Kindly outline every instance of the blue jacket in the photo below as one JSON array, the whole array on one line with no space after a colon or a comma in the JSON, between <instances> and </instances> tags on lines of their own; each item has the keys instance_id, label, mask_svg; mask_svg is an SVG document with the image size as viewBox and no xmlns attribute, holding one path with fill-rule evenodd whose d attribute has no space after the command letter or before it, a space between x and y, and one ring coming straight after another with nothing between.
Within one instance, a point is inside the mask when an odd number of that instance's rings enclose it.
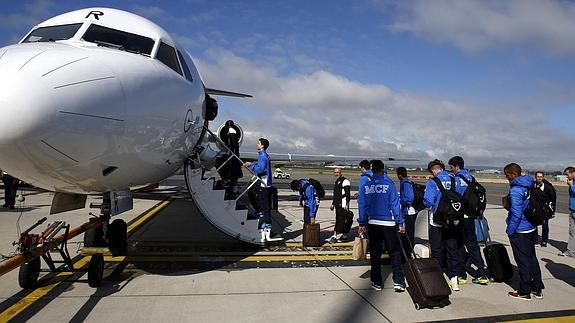
<instances>
[{"instance_id":1,"label":"blue jacket","mask_svg":"<svg viewBox=\"0 0 575 323\"><path fill-rule=\"evenodd\" d=\"M400 182L400 196L401 214L404 216L408 214L408 209L412 204L414 199L414 195L413 186L408 178L402 178Z\"/></svg>"},{"instance_id":2,"label":"blue jacket","mask_svg":"<svg viewBox=\"0 0 575 323\"><path fill-rule=\"evenodd\" d=\"M358 204L358 222L361 215L362 217L362 212L365 208L365 199L361 197L360 198L359 191L361 191L361 187L365 186L370 180L371 182L371 177L373 176L373 172L370 170L366 170L365 172L361 174L358 183L358 196L357 200ZM365 218L366 214L363 214L364 219Z\"/></svg>"},{"instance_id":3,"label":"blue jacket","mask_svg":"<svg viewBox=\"0 0 575 323\"><path fill-rule=\"evenodd\" d=\"M358 221L360 225L364 226L373 220L383 222L387 222L391 225L397 224L403 227L404 219L400 211L400 206L398 194L393 181L385 174L375 174L370 181L359 187L358 199L364 201L359 210L359 216ZM386 225L382 223L380 225Z\"/></svg>"},{"instance_id":4,"label":"blue jacket","mask_svg":"<svg viewBox=\"0 0 575 323\"><path fill-rule=\"evenodd\" d=\"M473 178L466 169L461 169L455 177L456 181L456 192L463 196L468 187L467 183L458 176L457 175L461 175L471 182Z\"/></svg>"},{"instance_id":5,"label":"blue jacket","mask_svg":"<svg viewBox=\"0 0 575 323\"><path fill-rule=\"evenodd\" d=\"M258 151L258 162L251 165L251 170L258 174L256 175L261 178L266 185L266 187L271 187L272 183L271 162L269 156L265 150Z\"/></svg>"},{"instance_id":6,"label":"blue jacket","mask_svg":"<svg viewBox=\"0 0 575 323\"><path fill-rule=\"evenodd\" d=\"M434 214L438 207L442 194L440 190L437 186L434 180L427 180L426 187L423 202L425 207L431 207ZM451 181L452 175L451 175L445 171L440 171L436 176L441 182L443 186L446 190L451 190Z\"/></svg>"},{"instance_id":7,"label":"blue jacket","mask_svg":"<svg viewBox=\"0 0 575 323\"><path fill-rule=\"evenodd\" d=\"M575 184L569 188L569 208L571 212L575 212Z\"/></svg>"},{"instance_id":8,"label":"blue jacket","mask_svg":"<svg viewBox=\"0 0 575 323\"><path fill-rule=\"evenodd\" d=\"M315 218L318 209L318 205L316 197L316 193L315 189L308 180L304 179L299 180L300 183L299 200L304 202L304 205L310 208L310 218ZM303 190L305 186L305 191Z\"/></svg>"},{"instance_id":9,"label":"blue jacket","mask_svg":"<svg viewBox=\"0 0 575 323\"><path fill-rule=\"evenodd\" d=\"M527 198L529 188L534 187L534 178L524 175L514 179L510 182L509 199L510 207L506 221L507 225L506 232L508 236L510 236L517 232L521 232L533 230L534 226L525 218L524 211L528 208L529 202Z\"/></svg>"}]
</instances>

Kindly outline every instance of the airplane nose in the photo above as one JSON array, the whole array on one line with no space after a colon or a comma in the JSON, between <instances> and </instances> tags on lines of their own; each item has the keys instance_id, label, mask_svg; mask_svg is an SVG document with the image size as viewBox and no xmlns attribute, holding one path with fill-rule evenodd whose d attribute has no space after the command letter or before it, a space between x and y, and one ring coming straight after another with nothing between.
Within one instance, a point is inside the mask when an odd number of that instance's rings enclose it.
<instances>
[{"instance_id":1,"label":"airplane nose","mask_svg":"<svg viewBox=\"0 0 575 323\"><path fill-rule=\"evenodd\" d=\"M53 97L50 94L50 89L37 76L16 70L5 70L0 66L0 109L1 113L0 120L0 145L7 144L26 136L40 128L45 120L54 109Z\"/></svg>"},{"instance_id":2,"label":"airplane nose","mask_svg":"<svg viewBox=\"0 0 575 323\"><path fill-rule=\"evenodd\" d=\"M111 136L121 134L123 130L125 115L125 100L122 88L115 75L104 61L89 55L89 51L68 44L50 43L33 43L8 46L0 49L0 166L14 169L20 166L19 160L28 160L37 164L41 160L49 160L54 167L70 166L102 154L113 141L106 138L99 142L93 140L95 134L99 134L103 131Z\"/></svg>"}]
</instances>

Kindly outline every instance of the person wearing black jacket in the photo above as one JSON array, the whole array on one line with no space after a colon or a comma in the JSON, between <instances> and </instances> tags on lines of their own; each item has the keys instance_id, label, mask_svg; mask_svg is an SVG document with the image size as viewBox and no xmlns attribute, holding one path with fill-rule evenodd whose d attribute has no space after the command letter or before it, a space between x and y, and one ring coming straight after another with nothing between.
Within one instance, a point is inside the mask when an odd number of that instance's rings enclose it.
<instances>
[{"instance_id":1,"label":"person wearing black jacket","mask_svg":"<svg viewBox=\"0 0 575 323\"><path fill-rule=\"evenodd\" d=\"M18 188L19 180L5 172L1 172L2 174L2 181L4 185L5 195L5 202L3 206L5 208L14 209L15 207L16 197Z\"/></svg>"},{"instance_id":2,"label":"person wearing black jacket","mask_svg":"<svg viewBox=\"0 0 575 323\"><path fill-rule=\"evenodd\" d=\"M347 239L347 235L350 231L353 218L348 219L348 212L351 199L350 188L350 181L342 175L342 168L338 167L334 169L335 182L333 190L333 198L330 210L335 210L336 216L336 222L333 236L325 240L330 243L334 243L338 241L344 241Z\"/></svg>"},{"instance_id":3,"label":"person wearing black jacket","mask_svg":"<svg viewBox=\"0 0 575 323\"><path fill-rule=\"evenodd\" d=\"M220 163L227 162L224 166L220 168L219 173L226 186L232 190L237 183L238 179L243 176L242 169L241 170L242 164L241 160L234 158L229 159L231 154L227 152L223 156L219 158ZM239 149L240 137L240 132L239 130L232 120L227 120L224 126L220 132L220 137L224 143L230 150L234 154L239 157L240 155Z\"/></svg>"},{"instance_id":4,"label":"person wearing black jacket","mask_svg":"<svg viewBox=\"0 0 575 323\"><path fill-rule=\"evenodd\" d=\"M553 213L552 216L555 212L556 208L556 191L552 184L550 183L544 178L545 174L543 171L537 171L535 178L536 182L535 184L537 188L541 189L546 197L547 204L548 202ZM548 218L542 223L542 233L541 237L540 242L541 247L546 247L548 242L549 232ZM536 229L538 236L538 226Z\"/></svg>"}]
</instances>

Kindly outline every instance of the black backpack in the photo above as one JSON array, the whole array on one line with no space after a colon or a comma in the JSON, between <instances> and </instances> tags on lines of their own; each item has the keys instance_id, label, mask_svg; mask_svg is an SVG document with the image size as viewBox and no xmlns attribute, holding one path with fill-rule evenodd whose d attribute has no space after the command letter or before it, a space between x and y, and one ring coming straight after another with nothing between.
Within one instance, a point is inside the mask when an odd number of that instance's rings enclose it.
<instances>
[{"instance_id":1,"label":"black backpack","mask_svg":"<svg viewBox=\"0 0 575 323\"><path fill-rule=\"evenodd\" d=\"M317 198L321 198L325 197L325 191L323 187L319 181L315 179L311 178L308 179L309 184L303 185L305 186L301 189L304 191L304 194L306 189L307 189L308 185L312 185L314 187L316 194Z\"/></svg>"},{"instance_id":2,"label":"black backpack","mask_svg":"<svg viewBox=\"0 0 575 323\"><path fill-rule=\"evenodd\" d=\"M413 201L411 206L418 212L424 209L425 209L424 203L423 202L425 191L425 186L421 184L415 183L411 181L409 182L411 183L413 190L414 196Z\"/></svg>"},{"instance_id":3,"label":"black backpack","mask_svg":"<svg viewBox=\"0 0 575 323\"><path fill-rule=\"evenodd\" d=\"M465 213L469 216L476 218L481 218L486 208L486 192L485 188L472 177L472 181L467 180L462 174L457 174L456 176L462 179L468 186L466 190L463 195L463 200Z\"/></svg>"},{"instance_id":4,"label":"black backpack","mask_svg":"<svg viewBox=\"0 0 575 323\"><path fill-rule=\"evenodd\" d=\"M463 219L464 214L463 197L455 191L455 178L451 176L451 186L450 190L446 190L438 178L434 177L433 180L441 191L442 195L435 213L434 214L434 222L441 224L445 228L452 228L458 225Z\"/></svg>"},{"instance_id":5,"label":"black backpack","mask_svg":"<svg viewBox=\"0 0 575 323\"><path fill-rule=\"evenodd\" d=\"M545 220L549 220L553 216L553 211L549 204L547 197L544 192L537 187L533 186L527 192L526 198L529 199L529 204L527 209L524 213L526 218L529 222L535 226L542 225Z\"/></svg>"}]
</instances>

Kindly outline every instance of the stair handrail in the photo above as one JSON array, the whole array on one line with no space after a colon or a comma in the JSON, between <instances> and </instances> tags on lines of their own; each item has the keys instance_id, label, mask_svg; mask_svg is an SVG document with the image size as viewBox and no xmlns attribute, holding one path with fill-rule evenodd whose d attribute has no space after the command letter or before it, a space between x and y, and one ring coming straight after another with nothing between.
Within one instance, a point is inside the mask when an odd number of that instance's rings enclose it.
<instances>
[{"instance_id":1,"label":"stair handrail","mask_svg":"<svg viewBox=\"0 0 575 323\"><path fill-rule=\"evenodd\" d=\"M252 175L252 177L250 180L250 185L244 190L243 190L235 200L236 202L258 181L265 185L262 179L250 168L244 165L242 159L233 152L222 140L207 127L203 126L204 130L206 130L210 135L214 139L221 144L230 155L230 157L216 169L216 173L218 171L227 163L233 158L234 158L240 161L243 168L247 169Z\"/></svg>"}]
</instances>

